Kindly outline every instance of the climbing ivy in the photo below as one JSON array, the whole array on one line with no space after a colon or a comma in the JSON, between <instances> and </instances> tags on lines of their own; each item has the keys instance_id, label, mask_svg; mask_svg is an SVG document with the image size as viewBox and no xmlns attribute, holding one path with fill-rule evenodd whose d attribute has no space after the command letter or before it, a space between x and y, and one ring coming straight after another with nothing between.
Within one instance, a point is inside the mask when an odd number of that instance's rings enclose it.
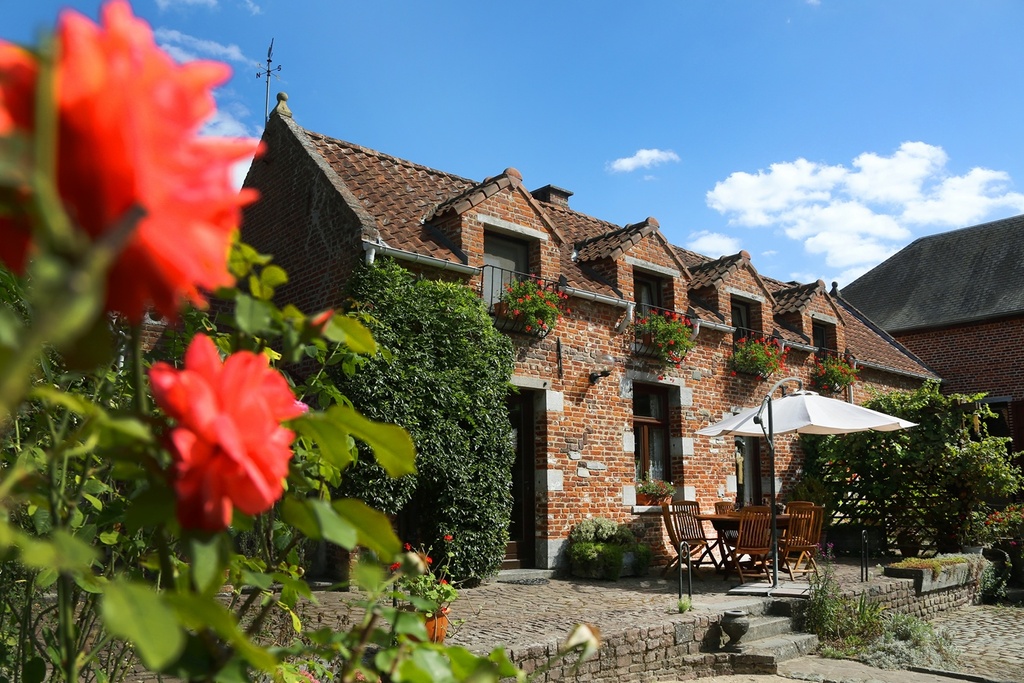
<instances>
[{"instance_id":1,"label":"climbing ivy","mask_svg":"<svg viewBox=\"0 0 1024 683\"><path fill-rule=\"evenodd\" d=\"M445 535L453 536L451 570L458 578L483 577L495 573L505 553L511 510L511 473L514 457L506 400L514 361L511 341L495 329L482 300L464 284L416 278L393 261L381 259L371 266L362 266L352 277L349 293L352 307L368 315L368 324L383 351L354 377L333 373L339 388L366 417L399 424L409 431L417 447L417 474L396 480L387 477L371 457L362 458L346 477L344 494L359 496L373 506L398 516L405 541L440 548Z\"/></svg>"}]
</instances>

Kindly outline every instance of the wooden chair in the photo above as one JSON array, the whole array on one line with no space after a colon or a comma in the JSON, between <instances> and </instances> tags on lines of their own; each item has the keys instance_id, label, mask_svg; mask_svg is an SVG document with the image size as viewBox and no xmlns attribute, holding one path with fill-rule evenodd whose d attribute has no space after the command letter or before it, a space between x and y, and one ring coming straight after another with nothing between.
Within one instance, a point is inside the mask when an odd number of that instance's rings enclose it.
<instances>
[{"instance_id":1,"label":"wooden chair","mask_svg":"<svg viewBox=\"0 0 1024 683\"><path fill-rule=\"evenodd\" d=\"M789 514L793 511L797 509L803 509L815 507L815 503L808 501L791 501L786 504L785 509L786 514Z\"/></svg>"},{"instance_id":2,"label":"wooden chair","mask_svg":"<svg viewBox=\"0 0 1024 683\"><path fill-rule=\"evenodd\" d=\"M789 573L791 580L795 580L795 574L807 574L817 571L816 556L823 522L824 510L822 506L813 505L809 507L800 507L789 512L789 525L786 535L780 542L780 562L785 570Z\"/></svg>"},{"instance_id":3,"label":"wooden chair","mask_svg":"<svg viewBox=\"0 0 1024 683\"><path fill-rule=\"evenodd\" d=\"M727 561L732 548L735 544L738 531L734 530L722 530L717 532L717 537L712 546L717 549L721 556L722 566ZM714 504L715 510L715 514L729 514L736 513L735 501L716 501Z\"/></svg>"},{"instance_id":4,"label":"wooden chair","mask_svg":"<svg viewBox=\"0 0 1024 683\"><path fill-rule=\"evenodd\" d=\"M715 514L726 514L730 513L735 512L736 509L734 501L716 501L714 504Z\"/></svg>"},{"instance_id":5,"label":"wooden chair","mask_svg":"<svg viewBox=\"0 0 1024 683\"><path fill-rule=\"evenodd\" d=\"M662 571L663 577L673 568L685 561L679 552L681 545L685 547L691 560L690 567L697 568L706 558L718 569L719 563L711 552L711 544L704 531L703 524L696 517L700 511L699 503L695 501L676 501L662 503L663 519L676 556Z\"/></svg>"},{"instance_id":6,"label":"wooden chair","mask_svg":"<svg viewBox=\"0 0 1024 683\"><path fill-rule=\"evenodd\" d=\"M731 556L733 565L740 578L741 584L746 581L743 572L743 566L746 562L748 571L753 570L764 573L768 577L768 563L771 553L771 514L769 506L746 506L740 510L739 521L739 531L735 546L731 550ZM740 559L744 557L750 558L744 562Z\"/></svg>"}]
</instances>

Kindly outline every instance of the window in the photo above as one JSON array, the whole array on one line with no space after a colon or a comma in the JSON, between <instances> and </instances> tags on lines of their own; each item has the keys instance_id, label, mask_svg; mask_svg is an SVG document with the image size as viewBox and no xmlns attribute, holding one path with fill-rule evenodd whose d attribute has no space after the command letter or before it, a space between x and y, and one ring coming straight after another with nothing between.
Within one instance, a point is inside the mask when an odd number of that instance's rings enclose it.
<instances>
[{"instance_id":1,"label":"window","mask_svg":"<svg viewBox=\"0 0 1024 683\"><path fill-rule=\"evenodd\" d=\"M634 274L635 302L637 306L637 312L644 315L651 307L660 308L664 308L662 304L662 285L661 281L655 278Z\"/></svg>"},{"instance_id":2,"label":"window","mask_svg":"<svg viewBox=\"0 0 1024 683\"><path fill-rule=\"evenodd\" d=\"M519 275L529 273L529 242L489 232L484 232L484 243L483 295L489 306L500 300L505 286Z\"/></svg>"},{"instance_id":3,"label":"window","mask_svg":"<svg viewBox=\"0 0 1024 683\"><path fill-rule=\"evenodd\" d=\"M812 321L812 342L814 347L822 352L837 350L837 345L835 327L825 323L816 321Z\"/></svg>"},{"instance_id":4,"label":"window","mask_svg":"<svg viewBox=\"0 0 1024 683\"><path fill-rule=\"evenodd\" d=\"M733 298L731 300L731 316L732 324L735 329L734 334L734 341L749 335L752 328L751 323L751 305L747 302Z\"/></svg>"},{"instance_id":5,"label":"window","mask_svg":"<svg viewBox=\"0 0 1024 683\"><path fill-rule=\"evenodd\" d=\"M671 476L668 454L669 436L667 402L667 391L658 387L643 385L634 385L633 399L635 456L635 475L638 482L646 478L669 480Z\"/></svg>"}]
</instances>

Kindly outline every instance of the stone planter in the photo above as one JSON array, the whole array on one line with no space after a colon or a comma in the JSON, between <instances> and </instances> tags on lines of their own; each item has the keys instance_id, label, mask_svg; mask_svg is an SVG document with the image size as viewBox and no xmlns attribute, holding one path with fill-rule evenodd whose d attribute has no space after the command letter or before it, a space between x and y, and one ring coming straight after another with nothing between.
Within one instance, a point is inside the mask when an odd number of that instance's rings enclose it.
<instances>
[{"instance_id":1,"label":"stone planter","mask_svg":"<svg viewBox=\"0 0 1024 683\"><path fill-rule=\"evenodd\" d=\"M922 569L895 567L888 566L884 568L884 575L896 578L909 578L914 580L915 593L919 595L958 586L965 585L971 581L971 567L967 562L943 567L937 577L931 568Z\"/></svg>"},{"instance_id":2,"label":"stone planter","mask_svg":"<svg viewBox=\"0 0 1024 683\"><path fill-rule=\"evenodd\" d=\"M1017 586L1024 587L1024 539L1016 538L1012 539L999 539L994 545L994 547L1005 552L1009 556L1010 566L1010 571L1009 584Z\"/></svg>"}]
</instances>

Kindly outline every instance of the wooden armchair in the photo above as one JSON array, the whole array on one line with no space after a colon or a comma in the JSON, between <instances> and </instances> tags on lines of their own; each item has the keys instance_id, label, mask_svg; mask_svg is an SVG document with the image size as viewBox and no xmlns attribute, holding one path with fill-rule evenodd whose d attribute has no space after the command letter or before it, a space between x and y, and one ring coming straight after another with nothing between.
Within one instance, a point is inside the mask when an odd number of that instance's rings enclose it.
<instances>
[{"instance_id":1,"label":"wooden armchair","mask_svg":"<svg viewBox=\"0 0 1024 683\"><path fill-rule=\"evenodd\" d=\"M815 504L808 507L800 507L789 512L789 523L786 535L780 542L780 562L785 570L789 573L791 580L795 580L795 574L806 574L818 571L815 559L823 522L824 508Z\"/></svg>"},{"instance_id":2,"label":"wooden armchair","mask_svg":"<svg viewBox=\"0 0 1024 683\"><path fill-rule=\"evenodd\" d=\"M699 513L699 503L695 501L676 501L662 503L663 519L676 557L662 570L663 577L673 568L685 561L679 551L681 546L688 552L690 559L690 567L696 568L707 559L717 568L719 563L711 552L711 544L704 531L703 525L696 517Z\"/></svg>"},{"instance_id":3,"label":"wooden armchair","mask_svg":"<svg viewBox=\"0 0 1024 683\"><path fill-rule=\"evenodd\" d=\"M741 584L746 581L743 570L746 563L748 572L753 570L768 577L768 564L771 554L771 515L770 508L766 506L746 506L740 510L739 521L739 530L735 547L731 548L732 563L740 578ZM750 558L741 562L742 557Z\"/></svg>"}]
</instances>

